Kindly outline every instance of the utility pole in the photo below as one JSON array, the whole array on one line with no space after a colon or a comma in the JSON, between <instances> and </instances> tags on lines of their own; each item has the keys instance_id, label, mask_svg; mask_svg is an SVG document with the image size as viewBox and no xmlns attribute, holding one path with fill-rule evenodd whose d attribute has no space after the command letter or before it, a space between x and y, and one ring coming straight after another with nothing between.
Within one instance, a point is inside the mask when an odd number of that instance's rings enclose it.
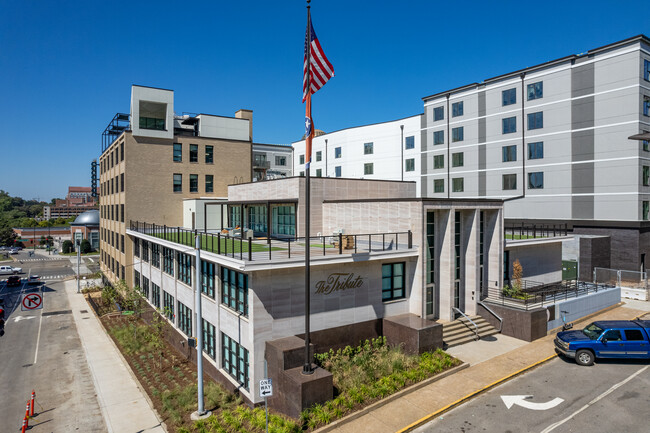
<instances>
[{"instance_id":1,"label":"utility pole","mask_svg":"<svg viewBox=\"0 0 650 433\"><path fill-rule=\"evenodd\" d=\"M80 241L78 238L75 243L76 244L77 252L77 293L80 293Z\"/></svg>"},{"instance_id":2,"label":"utility pole","mask_svg":"<svg viewBox=\"0 0 650 433\"><path fill-rule=\"evenodd\" d=\"M205 419L212 414L208 411L205 411L204 406L203 371L203 358L202 354L203 336L201 294L201 260L200 256L201 240L201 236L195 229L195 277L193 283L195 294L195 314L196 322L194 327L196 331L197 370L197 378L198 406L197 411L191 414L191 420Z\"/></svg>"}]
</instances>

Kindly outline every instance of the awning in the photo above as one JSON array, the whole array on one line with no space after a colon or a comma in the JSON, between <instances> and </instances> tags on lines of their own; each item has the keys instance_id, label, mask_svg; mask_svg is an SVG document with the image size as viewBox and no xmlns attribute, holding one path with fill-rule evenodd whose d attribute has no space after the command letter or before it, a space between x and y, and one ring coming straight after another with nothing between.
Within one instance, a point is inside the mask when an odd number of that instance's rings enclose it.
<instances>
[{"instance_id":1,"label":"awning","mask_svg":"<svg viewBox=\"0 0 650 433\"><path fill-rule=\"evenodd\" d=\"M650 133L641 133L643 134L638 134L628 137L628 139L635 140L650 140Z\"/></svg>"}]
</instances>

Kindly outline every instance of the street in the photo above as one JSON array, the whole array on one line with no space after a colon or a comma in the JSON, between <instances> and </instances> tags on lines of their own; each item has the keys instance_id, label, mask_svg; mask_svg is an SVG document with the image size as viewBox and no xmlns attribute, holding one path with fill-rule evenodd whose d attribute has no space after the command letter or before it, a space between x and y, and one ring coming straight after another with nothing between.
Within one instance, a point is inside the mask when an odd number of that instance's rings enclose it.
<instances>
[{"instance_id":1,"label":"street","mask_svg":"<svg viewBox=\"0 0 650 433\"><path fill-rule=\"evenodd\" d=\"M76 274L76 270L77 256L47 255L42 252L38 252L30 257L30 250L23 250L12 256L17 261L11 262L3 262L13 266L20 267L24 270L20 278L25 278L29 275L39 275L42 280L57 280L72 276ZM81 258L82 264L86 266L90 272L96 272L99 268L99 256L86 256Z\"/></svg>"},{"instance_id":2,"label":"street","mask_svg":"<svg viewBox=\"0 0 650 433\"><path fill-rule=\"evenodd\" d=\"M542 366L511 381L499 386L437 418L414 431L421 432L504 432L508 433L521 432L589 432L594 433L629 432L648 432L648 411L650 396L647 391L650 387L650 364L646 361L620 360L601 360L591 367L581 367L571 360L557 358Z\"/></svg>"},{"instance_id":3,"label":"street","mask_svg":"<svg viewBox=\"0 0 650 433\"><path fill-rule=\"evenodd\" d=\"M0 285L0 298L4 299L6 325L4 337L0 337L0 380L2 392L0 396L0 432L19 431L25 412L25 405L34 389L36 393L35 418L30 421L31 432L66 432L73 431L102 432L106 430L95 392L93 381L69 306L68 297L61 282L37 286L6 287L4 280ZM21 312L21 300L24 293L37 293L42 296L42 308ZM81 314L93 314L88 310Z\"/></svg>"}]
</instances>

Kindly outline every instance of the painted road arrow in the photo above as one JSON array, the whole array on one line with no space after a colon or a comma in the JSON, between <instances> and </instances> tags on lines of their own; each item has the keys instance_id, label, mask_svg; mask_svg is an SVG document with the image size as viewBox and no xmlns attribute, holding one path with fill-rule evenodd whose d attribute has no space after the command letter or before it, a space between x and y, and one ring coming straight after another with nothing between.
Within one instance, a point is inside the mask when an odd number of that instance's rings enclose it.
<instances>
[{"instance_id":1,"label":"painted road arrow","mask_svg":"<svg viewBox=\"0 0 650 433\"><path fill-rule=\"evenodd\" d=\"M18 322L22 320L26 320L33 319L37 316L18 316L14 318L14 322Z\"/></svg>"},{"instance_id":2,"label":"painted road arrow","mask_svg":"<svg viewBox=\"0 0 650 433\"><path fill-rule=\"evenodd\" d=\"M528 409L535 410L547 410L555 407L564 401L562 398L557 397L545 403L537 403L525 400L532 397L532 395L513 395L511 396L501 396L502 399L507 408L510 409L513 405L517 405Z\"/></svg>"}]
</instances>

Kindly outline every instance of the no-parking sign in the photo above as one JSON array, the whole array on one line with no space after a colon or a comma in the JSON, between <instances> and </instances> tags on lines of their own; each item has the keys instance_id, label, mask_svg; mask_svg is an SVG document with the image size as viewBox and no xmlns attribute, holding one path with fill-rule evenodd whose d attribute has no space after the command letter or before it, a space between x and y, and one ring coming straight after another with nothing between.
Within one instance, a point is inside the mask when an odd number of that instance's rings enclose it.
<instances>
[{"instance_id":1,"label":"no-parking sign","mask_svg":"<svg viewBox=\"0 0 650 433\"><path fill-rule=\"evenodd\" d=\"M21 310L24 311L34 310L43 308L43 302L42 295L38 293L29 293L24 295L21 304Z\"/></svg>"}]
</instances>

